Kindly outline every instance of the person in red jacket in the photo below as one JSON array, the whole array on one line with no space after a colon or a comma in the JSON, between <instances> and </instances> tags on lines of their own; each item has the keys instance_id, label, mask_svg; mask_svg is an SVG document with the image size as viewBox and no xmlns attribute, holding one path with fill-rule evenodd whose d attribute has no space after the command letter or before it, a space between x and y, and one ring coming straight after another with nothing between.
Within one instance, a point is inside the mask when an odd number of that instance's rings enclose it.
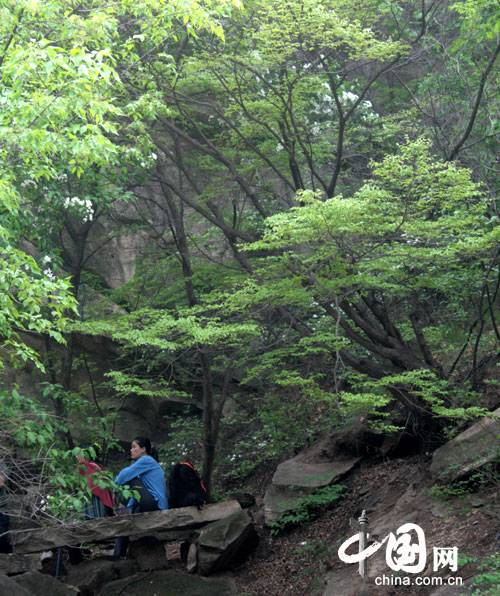
<instances>
[{"instance_id":1,"label":"person in red jacket","mask_svg":"<svg viewBox=\"0 0 500 596\"><path fill-rule=\"evenodd\" d=\"M84 514L86 520L97 518L105 517L114 515L113 504L114 506L112 492L108 489L100 488L94 481L93 476L97 473L101 472L102 468L97 463L88 460L81 455L77 455L78 469L79 474L86 477L88 487L93 495L85 507ZM64 547L68 554L71 565L77 565L83 561L82 545L78 546L70 546ZM63 548L59 547L56 552L55 568L51 573L57 577L59 576Z\"/></svg>"},{"instance_id":2,"label":"person in red jacket","mask_svg":"<svg viewBox=\"0 0 500 596\"><path fill-rule=\"evenodd\" d=\"M101 466L94 462L86 460L84 457L80 455L76 457L78 464L78 469L80 474L86 477L88 486L92 494L92 499L85 509L85 515L87 519L99 518L113 515L113 497L110 490L101 488L94 483L93 475L102 471Z\"/></svg>"}]
</instances>

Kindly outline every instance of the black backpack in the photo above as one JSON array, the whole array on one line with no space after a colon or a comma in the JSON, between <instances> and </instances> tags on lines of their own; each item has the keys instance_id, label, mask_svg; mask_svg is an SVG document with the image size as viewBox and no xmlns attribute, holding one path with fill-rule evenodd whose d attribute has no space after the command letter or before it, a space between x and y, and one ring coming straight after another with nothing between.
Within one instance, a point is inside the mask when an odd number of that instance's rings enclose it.
<instances>
[{"instance_id":1,"label":"black backpack","mask_svg":"<svg viewBox=\"0 0 500 596\"><path fill-rule=\"evenodd\" d=\"M207 491L198 473L192 463L186 461L176 463L173 467L169 476L168 486L169 490L169 508L176 508L194 506L201 508L203 504L207 502Z\"/></svg>"}]
</instances>

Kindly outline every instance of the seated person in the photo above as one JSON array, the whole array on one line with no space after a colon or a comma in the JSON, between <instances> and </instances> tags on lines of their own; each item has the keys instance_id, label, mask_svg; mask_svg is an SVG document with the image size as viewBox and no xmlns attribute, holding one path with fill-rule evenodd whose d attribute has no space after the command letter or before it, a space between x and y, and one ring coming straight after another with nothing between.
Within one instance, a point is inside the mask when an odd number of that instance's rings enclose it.
<instances>
[{"instance_id":1,"label":"seated person","mask_svg":"<svg viewBox=\"0 0 500 596\"><path fill-rule=\"evenodd\" d=\"M150 440L144 437L136 437L131 444L130 453L133 463L119 472L114 481L119 485L125 485L138 491L140 495L139 501L131 497L127 504L127 509L133 513L140 513L168 509L168 501L164 471L152 454L152 448ZM114 557L119 558L125 556L128 544L128 538L124 537L116 539Z\"/></svg>"},{"instance_id":2,"label":"seated person","mask_svg":"<svg viewBox=\"0 0 500 596\"><path fill-rule=\"evenodd\" d=\"M108 489L101 488L94 483L93 475L103 470L96 462L89 461L79 454L76 458L78 463L78 470L80 474L86 477L88 486L92 494L92 500L86 507L84 516L88 519L111 516L113 515L113 497L111 491Z\"/></svg>"}]
</instances>

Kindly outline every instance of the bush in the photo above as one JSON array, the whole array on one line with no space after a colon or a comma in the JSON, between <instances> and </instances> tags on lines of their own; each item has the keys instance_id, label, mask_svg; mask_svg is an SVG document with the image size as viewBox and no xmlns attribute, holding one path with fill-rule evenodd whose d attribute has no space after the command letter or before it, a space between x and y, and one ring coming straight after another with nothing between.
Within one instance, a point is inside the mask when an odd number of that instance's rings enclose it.
<instances>
[{"instance_id":1,"label":"bush","mask_svg":"<svg viewBox=\"0 0 500 596\"><path fill-rule=\"evenodd\" d=\"M345 485L331 485L314 491L312 494L302 497L293 509L284 513L274 522L270 525L271 529L271 534L275 536L288 529L301 523L311 520L317 515L319 511L330 506L342 497L346 489Z\"/></svg>"}]
</instances>

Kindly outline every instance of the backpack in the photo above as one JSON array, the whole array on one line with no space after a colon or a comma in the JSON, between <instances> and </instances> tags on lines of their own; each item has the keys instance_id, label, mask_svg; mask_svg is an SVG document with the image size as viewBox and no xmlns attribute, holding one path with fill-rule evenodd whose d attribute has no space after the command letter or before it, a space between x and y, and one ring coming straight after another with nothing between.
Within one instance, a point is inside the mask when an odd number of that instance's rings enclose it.
<instances>
[{"instance_id":1,"label":"backpack","mask_svg":"<svg viewBox=\"0 0 500 596\"><path fill-rule=\"evenodd\" d=\"M173 467L170 473L168 482L169 494L169 508L178 508L182 507L195 506L200 509L207 500L207 492L205 486L198 473L191 462L185 461L176 463Z\"/></svg>"}]
</instances>

